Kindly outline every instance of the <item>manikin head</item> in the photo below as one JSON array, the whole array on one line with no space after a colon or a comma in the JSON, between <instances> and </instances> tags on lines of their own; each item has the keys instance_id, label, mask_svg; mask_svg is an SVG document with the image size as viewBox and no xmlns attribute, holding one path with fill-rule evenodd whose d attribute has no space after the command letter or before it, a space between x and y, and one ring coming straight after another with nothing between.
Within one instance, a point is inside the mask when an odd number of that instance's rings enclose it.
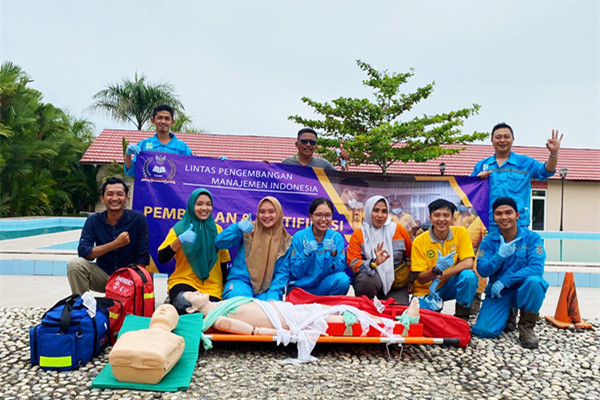
<instances>
[{"instance_id":1,"label":"manikin head","mask_svg":"<svg viewBox=\"0 0 600 400\"><path fill-rule=\"evenodd\" d=\"M171 331L177 326L178 321L179 317L178 313L176 309L173 305L169 304L163 304L156 309L152 316L150 323L150 328L159 328Z\"/></svg>"},{"instance_id":2,"label":"manikin head","mask_svg":"<svg viewBox=\"0 0 600 400\"><path fill-rule=\"evenodd\" d=\"M208 294L197 291L188 291L184 292L180 292L172 302L174 306L179 314L186 314L206 311L205 308L210 303L210 299Z\"/></svg>"}]
</instances>

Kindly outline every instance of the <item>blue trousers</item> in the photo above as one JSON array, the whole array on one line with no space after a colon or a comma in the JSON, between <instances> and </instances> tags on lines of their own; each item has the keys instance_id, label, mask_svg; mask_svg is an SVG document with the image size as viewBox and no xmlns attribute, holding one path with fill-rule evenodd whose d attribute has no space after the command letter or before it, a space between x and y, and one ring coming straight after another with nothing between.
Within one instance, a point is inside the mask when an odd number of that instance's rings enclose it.
<instances>
[{"instance_id":1,"label":"blue trousers","mask_svg":"<svg viewBox=\"0 0 600 400\"><path fill-rule=\"evenodd\" d=\"M510 311L513 308L522 309L534 313L538 313L544 300L546 291L549 285L541 276L530 276L523 281L520 285L514 285L503 290L501 298L491 298L487 293L482 305L476 323L471 329L472 333L480 337L487 338L494 338L500 335L504 330L506 326Z\"/></svg>"},{"instance_id":2,"label":"blue trousers","mask_svg":"<svg viewBox=\"0 0 600 400\"><path fill-rule=\"evenodd\" d=\"M331 295L346 295L349 289L351 281L350 277L344 272L335 272L335 273L328 275L315 286L307 287L300 287L311 294L322 296Z\"/></svg>"},{"instance_id":3,"label":"blue trousers","mask_svg":"<svg viewBox=\"0 0 600 400\"><path fill-rule=\"evenodd\" d=\"M473 270L462 270L460 273L449 278L443 286L437 290L438 294L444 302L445 301L455 299L459 303L465 307L469 307L475 295L478 285L478 278L476 274ZM426 302L420 302L421 307L427 309L427 305Z\"/></svg>"}]
</instances>

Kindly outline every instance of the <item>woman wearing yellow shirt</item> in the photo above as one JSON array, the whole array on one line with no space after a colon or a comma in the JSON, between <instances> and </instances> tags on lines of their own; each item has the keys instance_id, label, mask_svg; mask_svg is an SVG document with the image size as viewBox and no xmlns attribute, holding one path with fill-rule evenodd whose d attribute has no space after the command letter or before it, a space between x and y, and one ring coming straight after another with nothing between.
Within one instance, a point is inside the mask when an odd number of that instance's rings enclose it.
<instances>
[{"instance_id":1,"label":"woman wearing yellow shirt","mask_svg":"<svg viewBox=\"0 0 600 400\"><path fill-rule=\"evenodd\" d=\"M168 281L169 296L172 302L176 301L179 294L188 291L199 291L207 294L216 301L220 300L223 290L223 275L220 263L231 261L227 250L218 251L215 245L215 238L222 229L215 224L212 214L213 206L213 199L211 194L208 190L201 188L193 191L188 200L186 211L182 219L171 228L166 238L159 248L158 259L160 263L169 262L174 256L176 260L176 266Z\"/></svg>"}]
</instances>

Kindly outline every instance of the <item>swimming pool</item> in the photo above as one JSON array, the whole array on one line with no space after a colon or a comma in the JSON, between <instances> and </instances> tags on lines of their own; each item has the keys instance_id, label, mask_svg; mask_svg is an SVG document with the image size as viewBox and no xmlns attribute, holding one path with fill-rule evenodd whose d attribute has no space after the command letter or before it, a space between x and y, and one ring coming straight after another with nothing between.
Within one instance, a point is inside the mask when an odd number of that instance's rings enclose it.
<instances>
[{"instance_id":1,"label":"swimming pool","mask_svg":"<svg viewBox=\"0 0 600 400\"><path fill-rule=\"evenodd\" d=\"M592 232L567 232L545 231L537 231L544 240L544 245L547 257L546 261L589 263L600 264L600 233Z\"/></svg>"},{"instance_id":2,"label":"swimming pool","mask_svg":"<svg viewBox=\"0 0 600 400\"><path fill-rule=\"evenodd\" d=\"M47 218L34 218L12 219L0 219L0 240L12 239L65 231L81 229L85 222L86 218L71 217L51 217Z\"/></svg>"}]
</instances>

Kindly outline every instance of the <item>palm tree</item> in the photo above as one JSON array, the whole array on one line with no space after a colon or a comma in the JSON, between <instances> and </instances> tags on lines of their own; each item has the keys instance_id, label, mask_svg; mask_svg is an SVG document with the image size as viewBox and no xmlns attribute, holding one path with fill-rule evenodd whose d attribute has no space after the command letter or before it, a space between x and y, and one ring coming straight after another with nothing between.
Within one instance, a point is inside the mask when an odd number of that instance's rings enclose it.
<instances>
[{"instance_id":1,"label":"palm tree","mask_svg":"<svg viewBox=\"0 0 600 400\"><path fill-rule=\"evenodd\" d=\"M0 69L0 149L0 217L9 216L71 214L77 211L91 209L97 197L94 179L97 167L80 165L79 160L93 139L93 125L87 121L76 119L50 104L42 102L42 94L38 91L25 86L32 80L21 68L9 62L5 62Z\"/></svg>"},{"instance_id":2,"label":"palm tree","mask_svg":"<svg viewBox=\"0 0 600 400\"><path fill-rule=\"evenodd\" d=\"M171 84L165 83L153 84L149 83L143 74L140 76L136 73L133 81L125 78L122 83L113 84L109 84L107 88L100 91L93 96L95 103L89 108L101 111L115 119L121 121L129 121L133 123L138 130L142 130L145 123L149 121L152 116L152 112L155 107L162 104L168 105L174 108L177 113L182 112L184 108L179 98L174 92L174 88Z\"/></svg>"}]
</instances>

